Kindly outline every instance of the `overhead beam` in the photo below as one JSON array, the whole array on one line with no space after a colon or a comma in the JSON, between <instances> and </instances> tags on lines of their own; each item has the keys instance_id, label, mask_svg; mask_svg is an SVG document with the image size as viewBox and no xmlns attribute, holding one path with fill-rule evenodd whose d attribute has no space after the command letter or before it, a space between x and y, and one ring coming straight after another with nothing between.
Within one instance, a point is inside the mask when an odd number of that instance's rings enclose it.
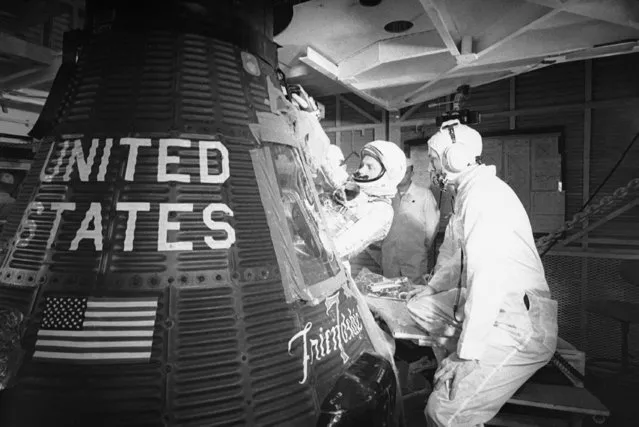
<instances>
[{"instance_id":1,"label":"overhead beam","mask_svg":"<svg viewBox=\"0 0 639 427\"><path fill-rule=\"evenodd\" d=\"M439 76L439 74L415 73L408 73L400 75L395 75L391 77L381 77L376 79L360 80L356 79L348 80L348 83L360 90L376 89L378 88L382 89L386 87L393 87L414 84L423 82L425 80L434 79Z\"/></svg>"},{"instance_id":2,"label":"overhead beam","mask_svg":"<svg viewBox=\"0 0 639 427\"><path fill-rule=\"evenodd\" d=\"M553 9L535 4L527 3L523 3L518 7L511 10L507 13L499 16L497 21L477 36L476 47L478 57L482 56L498 48L527 31L536 28L542 23L556 16L561 11L558 9Z\"/></svg>"},{"instance_id":3,"label":"overhead beam","mask_svg":"<svg viewBox=\"0 0 639 427\"><path fill-rule=\"evenodd\" d=\"M575 1L568 3L564 0L526 0L528 2L569 12L578 15L601 21L605 21L611 23L639 30L639 3L635 0L587 0Z\"/></svg>"},{"instance_id":4,"label":"overhead beam","mask_svg":"<svg viewBox=\"0 0 639 427\"><path fill-rule=\"evenodd\" d=\"M292 79L302 77L308 75L310 71L309 67L303 64L296 65L292 66L285 64L280 63L279 65L285 75L287 79Z\"/></svg>"},{"instance_id":5,"label":"overhead beam","mask_svg":"<svg viewBox=\"0 0 639 427\"><path fill-rule=\"evenodd\" d=\"M589 21L582 24L578 24L579 30L573 25L548 29L534 29L535 24L525 32L521 33L507 45L501 44L499 49L485 49L481 54L477 54L477 59L471 66L488 66L495 63L506 62L523 61L537 57L541 59L558 55L566 55L561 60L566 62L571 55L580 57L572 60L586 59L587 50L592 48L595 44L607 41L613 42L620 39L627 39L636 37L636 31L629 29L620 29L603 22ZM392 106L404 106L425 100L429 97L434 98L426 91L441 80L449 77L470 65L458 64L427 83L389 102ZM607 55L632 51L633 46L631 41L628 45L624 44L617 47L608 46L592 49L606 49Z\"/></svg>"},{"instance_id":6,"label":"overhead beam","mask_svg":"<svg viewBox=\"0 0 639 427\"><path fill-rule=\"evenodd\" d=\"M433 31L424 31L426 32L415 33L405 36L396 37L379 41L344 60L338 64L338 75L340 79L347 79L358 75L364 72L386 63L404 60L442 53L448 51L437 32Z\"/></svg>"},{"instance_id":7,"label":"overhead beam","mask_svg":"<svg viewBox=\"0 0 639 427\"><path fill-rule=\"evenodd\" d=\"M527 31L534 28L540 24L556 15L558 11L535 5L524 5L509 12L495 24L488 28L478 40L475 49L478 53L474 54L470 54L466 53L467 60L460 62L456 65L420 87L406 94L403 101L405 103L410 103L417 102L416 98L441 80L465 68L481 57L498 48ZM391 105L402 101L398 99L394 99L391 103ZM515 70L512 75L514 75L526 70Z\"/></svg>"},{"instance_id":8,"label":"overhead beam","mask_svg":"<svg viewBox=\"0 0 639 427\"><path fill-rule=\"evenodd\" d=\"M425 91L441 81L448 75L456 70L462 68L458 65L453 66L448 70L439 74L438 76L406 94L404 94L400 97L394 99L389 103L392 105L402 106L420 102L418 99L419 94L423 94ZM430 98L434 98L438 96L436 96L428 94Z\"/></svg>"},{"instance_id":9,"label":"overhead beam","mask_svg":"<svg viewBox=\"0 0 639 427\"><path fill-rule=\"evenodd\" d=\"M329 127L325 127L323 131L328 132L353 131L373 129L379 128L380 124L367 124L345 125L340 124L339 126Z\"/></svg>"},{"instance_id":10,"label":"overhead beam","mask_svg":"<svg viewBox=\"0 0 639 427\"><path fill-rule=\"evenodd\" d=\"M415 102L421 103L428 100L433 99L453 93L458 86L464 84L468 84L472 87L480 86L517 75L517 73L504 72L502 73L491 73L493 74L479 79L480 76L474 80L465 80L457 79L453 80L451 77L451 82L443 87L432 90L428 93L427 99L421 99ZM403 108L407 106L406 104L399 104L397 105L391 104L391 108ZM437 81L440 85L443 80Z\"/></svg>"},{"instance_id":11,"label":"overhead beam","mask_svg":"<svg viewBox=\"0 0 639 427\"><path fill-rule=\"evenodd\" d=\"M455 56L459 56L461 53L458 46L461 41L461 37L452 18L448 12L445 4L446 3L440 0L419 0L422 6L429 17L451 55Z\"/></svg>"},{"instance_id":12,"label":"overhead beam","mask_svg":"<svg viewBox=\"0 0 639 427\"><path fill-rule=\"evenodd\" d=\"M49 65L58 53L54 50L44 46L35 44L11 35L4 33L0 33L0 52L7 55L19 57L43 64Z\"/></svg>"},{"instance_id":13,"label":"overhead beam","mask_svg":"<svg viewBox=\"0 0 639 427\"><path fill-rule=\"evenodd\" d=\"M637 31L631 29L616 27L605 22L597 21L587 21L582 23L546 29L531 29L497 50L493 50L481 56L473 65L477 66L490 64L498 62L523 60L527 58L569 54L590 49L594 46L617 42L621 40L632 40L637 38Z\"/></svg>"},{"instance_id":14,"label":"overhead beam","mask_svg":"<svg viewBox=\"0 0 639 427\"><path fill-rule=\"evenodd\" d=\"M639 108L639 97L631 97L618 99L601 101L596 101L581 103L563 104L548 106L491 112L482 113L482 117L507 117L531 115L556 114L559 113L584 111L587 108L597 109L614 108ZM434 123L434 119L425 119L418 119L408 120L401 124L408 126L428 125Z\"/></svg>"},{"instance_id":15,"label":"overhead beam","mask_svg":"<svg viewBox=\"0 0 639 427\"><path fill-rule=\"evenodd\" d=\"M307 47L305 56L300 57L300 61L304 63L329 78L341 84L364 99L383 108L388 109L388 103L385 101L376 97L365 91L361 90L346 82L339 80L337 73L338 73L338 69L337 65L310 47Z\"/></svg>"},{"instance_id":16,"label":"overhead beam","mask_svg":"<svg viewBox=\"0 0 639 427\"><path fill-rule=\"evenodd\" d=\"M628 249L613 249L611 248L599 249L567 248L551 249L546 255L565 256L570 256L584 258L594 258L617 259L639 260L639 252L635 249L630 250Z\"/></svg>"},{"instance_id":17,"label":"overhead beam","mask_svg":"<svg viewBox=\"0 0 639 427\"><path fill-rule=\"evenodd\" d=\"M612 45L601 46L589 49L569 53L562 55L564 62L580 61L583 60L613 56L632 53L639 52L639 42L635 41L631 41L629 42L624 42Z\"/></svg>"},{"instance_id":18,"label":"overhead beam","mask_svg":"<svg viewBox=\"0 0 639 427\"><path fill-rule=\"evenodd\" d=\"M467 67L459 68L457 72L452 73L452 72L447 75L447 78L467 77L481 75L489 74L497 72L507 72L518 73L525 72L529 70L537 64L518 65L514 65L506 63L502 63L500 64L496 64L497 66L488 68L480 67Z\"/></svg>"},{"instance_id":19,"label":"overhead beam","mask_svg":"<svg viewBox=\"0 0 639 427\"><path fill-rule=\"evenodd\" d=\"M574 51L562 54L551 54L513 60L506 60L492 63L476 64L458 68L456 72L451 72L447 77L469 76L509 70L514 72L528 69L535 67L545 59L555 59L558 63L578 61L582 60L633 53L639 51L639 42L633 41L629 41L616 44Z\"/></svg>"},{"instance_id":20,"label":"overhead beam","mask_svg":"<svg viewBox=\"0 0 639 427\"><path fill-rule=\"evenodd\" d=\"M425 103L419 103L412 106L402 114L399 118L398 122L401 122L406 120L420 108Z\"/></svg>"},{"instance_id":21,"label":"overhead beam","mask_svg":"<svg viewBox=\"0 0 639 427\"><path fill-rule=\"evenodd\" d=\"M40 66L38 67L25 69L15 73L2 77L0 77L0 86L1 84L3 88L5 84L9 82L9 81L24 77L25 76L32 74L43 69L44 68Z\"/></svg>"},{"instance_id":22,"label":"overhead beam","mask_svg":"<svg viewBox=\"0 0 639 427\"><path fill-rule=\"evenodd\" d=\"M2 89L7 90L22 89L31 87L48 82L53 81L62 62L62 57L57 55L52 61L49 66L26 75L21 75L7 81L2 81Z\"/></svg>"},{"instance_id":23,"label":"overhead beam","mask_svg":"<svg viewBox=\"0 0 639 427\"><path fill-rule=\"evenodd\" d=\"M0 96L0 103L4 99L10 100L16 102L20 104L29 104L41 106L44 106L46 99L38 98L31 97L23 95L19 95L8 93L2 93Z\"/></svg>"}]
</instances>

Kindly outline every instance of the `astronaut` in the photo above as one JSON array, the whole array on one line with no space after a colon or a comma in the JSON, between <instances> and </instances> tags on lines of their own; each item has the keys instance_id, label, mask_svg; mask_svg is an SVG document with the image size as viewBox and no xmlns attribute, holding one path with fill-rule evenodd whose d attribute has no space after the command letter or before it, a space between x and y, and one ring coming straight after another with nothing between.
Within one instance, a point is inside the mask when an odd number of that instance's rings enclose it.
<instances>
[{"instance_id":1,"label":"astronaut","mask_svg":"<svg viewBox=\"0 0 639 427\"><path fill-rule=\"evenodd\" d=\"M480 165L477 160L482 150L482 139L478 132L454 119L445 123L429 141L429 156L437 184L454 195L454 210L448 224L433 276L423 290L409 300L408 309L414 320L423 327L445 338L441 362L435 375L435 386L425 409L428 426L480 426L491 419L520 386L549 361L556 348L557 334L557 303L551 299L542 264L534 243L530 221L522 204L511 188L496 176L495 166Z\"/></svg>"},{"instance_id":2,"label":"astronaut","mask_svg":"<svg viewBox=\"0 0 639 427\"><path fill-rule=\"evenodd\" d=\"M357 255L372 243L383 240L390 230L394 214L391 202L397 191L397 187L406 173L406 158L400 147L390 141L376 140L365 145L360 152L360 167L346 184L336 191L330 205L324 204L328 227L328 232L332 238L338 257L347 260Z\"/></svg>"},{"instance_id":3,"label":"astronaut","mask_svg":"<svg viewBox=\"0 0 639 427\"><path fill-rule=\"evenodd\" d=\"M438 228L440 215L436 200L430 188L430 182L419 181L414 168L428 168L428 163L415 165L412 161L416 156L412 156L409 160L406 175L398 187L398 194L393 198L392 203L394 214L392 225L388 234L381 245L381 256L383 275L390 278L397 277L407 277L415 283L421 284L429 269L428 255ZM427 178L429 174L420 174Z\"/></svg>"}]
</instances>

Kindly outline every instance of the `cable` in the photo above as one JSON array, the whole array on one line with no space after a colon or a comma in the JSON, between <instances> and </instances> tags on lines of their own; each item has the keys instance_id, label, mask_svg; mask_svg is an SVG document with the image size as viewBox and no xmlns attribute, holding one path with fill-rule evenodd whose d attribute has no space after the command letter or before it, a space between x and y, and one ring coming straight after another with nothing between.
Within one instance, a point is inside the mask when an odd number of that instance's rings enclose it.
<instances>
[{"instance_id":1,"label":"cable","mask_svg":"<svg viewBox=\"0 0 639 427\"><path fill-rule=\"evenodd\" d=\"M584 204L578 212L582 212L585 208L594 198L603 187L605 185L622 162L632 147L639 137L639 131L633 138L630 143L626 148L619 159L615 165L608 174L604 180L597 188L595 191Z\"/></svg>"},{"instance_id":2,"label":"cable","mask_svg":"<svg viewBox=\"0 0 639 427\"><path fill-rule=\"evenodd\" d=\"M457 286L456 298L455 303L453 307L453 316L455 321L457 322L461 322L462 321L457 319L457 311L459 307L459 304L461 296L462 284L462 280L464 269L464 252L462 247L461 252L461 258L460 275L459 280Z\"/></svg>"},{"instance_id":3,"label":"cable","mask_svg":"<svg viewBox=\"0 0 639 427\"><path fill-rule=\"evenodd\" d=\"M430 274L431 278L434 274L434 270L436 263L437 258L436 247L435 241L431 242L432 248L431 246L433 264L431 268ZM443 193L441 190L439 196L438 201L438 205L437 205L441 210L441 204Z\"/></svg>"},{"instance_id":4,"label":"cable","mask_svg":"<svg viewBox=\"0 0 639 427\"><path fill-rule=\"evenodd\" d=\"M639 131L632 139L629 144L624 151L621 156L602 182L600 184L593 193L583 205L577 213L581 213L586 208L608 181L623 161L632 147L639 137ZM553 248L560 239L556 239L550 245L549 244L539 256L542 257Z\"/></svg>"}]
</instances>

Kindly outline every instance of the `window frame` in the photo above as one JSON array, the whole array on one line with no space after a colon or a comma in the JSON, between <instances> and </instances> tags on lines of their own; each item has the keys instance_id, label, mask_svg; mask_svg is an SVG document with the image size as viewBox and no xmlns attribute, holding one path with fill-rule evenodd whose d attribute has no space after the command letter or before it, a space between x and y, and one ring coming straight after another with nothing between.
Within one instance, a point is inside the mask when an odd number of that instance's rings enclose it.
<instances>
[{"instance_id":1,"label":"window frame","mask_svg":"<svg viewBox=\"0 0 639 427\"><path fill-rule=\"evenodd\" d=\"M305 159L298 147L284 143L270 142L250 151L261 200L265 211L269 228L275 251L287 303L293 303L301 300L312 303L314 305L323 302L326 297L332 295L346 283L347 279L346 273L343 265L336 255L334 246L323 248L336 259L337 272L334 276L314 284L309 284L305 281L297 255L292 250L294 246L292 237L281 200L276 170L272 156L271 144L282 145L298 151L299 158L302 162L301 169L307 182L312 183L314 182L307 167L304 163ZM321 206L315 186L311 186L309 192L316 206ZM326 229L326 223L322 210L319 209L319 227Z\"/></svg>"}]
</instances>

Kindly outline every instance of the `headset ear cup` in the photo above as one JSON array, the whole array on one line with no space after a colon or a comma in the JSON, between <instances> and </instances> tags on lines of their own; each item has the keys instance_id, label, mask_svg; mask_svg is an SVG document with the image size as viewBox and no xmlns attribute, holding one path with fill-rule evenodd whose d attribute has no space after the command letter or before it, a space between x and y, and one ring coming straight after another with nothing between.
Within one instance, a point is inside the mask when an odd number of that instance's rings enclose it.
<instances>
[{"instance_id":1,"label":"headset ear cup","mask_svg":"<svg viewBox=\"0 0 639 427\"><path fill-rule=\"evenodd\" d=\"M446 149L444 153L443 160L443 166L451 172L456 173L461 172L468 163L463 148L457 144L453 144Z\"/></svg>"}]
</instances>

